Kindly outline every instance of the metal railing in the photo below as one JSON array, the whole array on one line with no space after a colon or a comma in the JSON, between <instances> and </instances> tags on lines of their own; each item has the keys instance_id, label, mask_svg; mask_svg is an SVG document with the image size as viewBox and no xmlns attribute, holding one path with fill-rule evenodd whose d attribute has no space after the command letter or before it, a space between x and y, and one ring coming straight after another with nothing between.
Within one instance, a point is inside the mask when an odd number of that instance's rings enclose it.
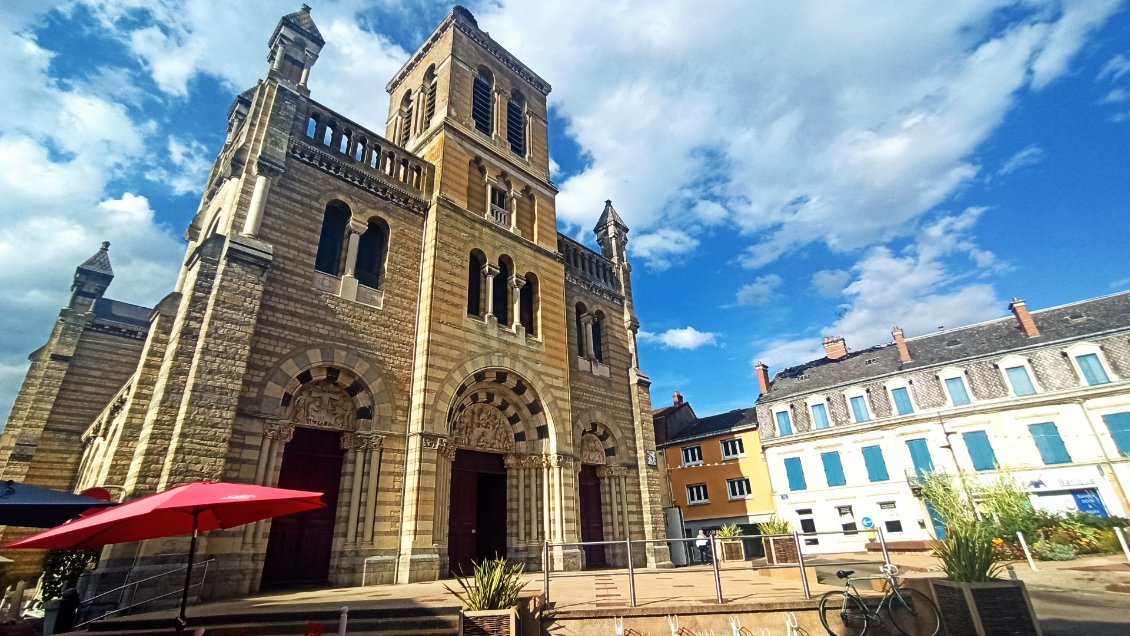
<instances>
[{"instance_id":1,"label":"metal railing","mask_svg":"<svg viewBox=\"0 0 1130 636\"><path fill-rule=\"evenodd\" d=\"M798 560L794 563L775 563L755 564L744 561L749 566L743 566L741 570L788 569L798 568L805 600L811 600L812 595L803 546L804 539L828 535L857 535L861 533L875 533L880 549L883 564L889 566L891 562L884 534L881 528L862 530L846 530L815 532L794 532L790 534L764 534L744 535L733 538L739 540L794 539ZM684 538L669 538L649 540L632 540L585 542L543 542L543 607L549 607L551 574L553 570L550 558L550 549L560 547L609 546L625 546L630 603L631 607L638 607L635 577L641 572L633 565L632 545L662 544L687 543L698 541L697 537ZM712 535L710 539L710 551L717 603L722 604L726 603L723 590L719 554L719 538ZM859 560L849 561L821 561L818 565L822 567L830 567L859 564ZM679 572L678 568L645 568L648 573L666 573ZM584 575L589 570L582 570L580 574L570 571L570 576ZM591 576L599 576L602 572L592 571Z\"/></svg>"},{"instance_id":2,"label":"metal railing","mask_svg":"<svg viewBox=\"0 0 1130 636\"><path fill-rule=\"evenodd\" d=\"M120 594L115 604L116 608L93 618L87 619L75 625L75 629L81 629L93 622L107 618L114 615L124 613L128 615L132 609L162 599L183 594L184 590L183 585L179 585L172 591L139 601L136 598L139 585L175 575L186 571L187 565L183 565L170 570L144 578L129 582L85 600L79 605L78 616L98 604L99 600L110 596L116 593ZM216 559L209 559L204 561L196 562L193 568L203 566L200 582L191 584L189 590L202 588L206 580L209 565Z\"/></svg>"}]
</instances>

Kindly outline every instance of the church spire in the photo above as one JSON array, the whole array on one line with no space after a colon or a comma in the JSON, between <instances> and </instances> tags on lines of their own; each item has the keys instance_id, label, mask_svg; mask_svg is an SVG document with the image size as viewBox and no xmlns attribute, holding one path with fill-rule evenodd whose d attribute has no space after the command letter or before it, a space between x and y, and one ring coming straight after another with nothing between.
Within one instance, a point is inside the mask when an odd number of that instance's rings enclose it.
<instances>
[{"instance_id":1,"label":"church spire","mask_svg":"<svg viewBox=\"0 0 1130 636\"><path fill-rule=\"evenodd\" d=\"M303 3L300 10L282 17L269 40L269 49L270 77L274 79L286 80L302 87L306 86L310 70L316 61L325 42L311 16L311 7Z\"/></svg>"},{"instance_id":2,"label":"church spire","mask_svg":"<svg viewBox=\"0 0 1130 636\"><path fill-rule=\"evenodd\" d=\"M599 244L605 257L619 264L627 263L626 249L628 228L613 206L611 200L606 200L604 209L594 229Z\"/></svg>"},{"instance_id":3,"label":"church spire","mask_svg":"<svg viewBox=\"0 0 1130 636\"><path fill-rule=\"evenodd\" d=\"M110 243L107 241L102 243L100 250L76 268L71 289L72 295L69 306L73 309L83 312L89 311L95 302L102 297L114 277L108 254Z\"/></svg>"}]
</instances>

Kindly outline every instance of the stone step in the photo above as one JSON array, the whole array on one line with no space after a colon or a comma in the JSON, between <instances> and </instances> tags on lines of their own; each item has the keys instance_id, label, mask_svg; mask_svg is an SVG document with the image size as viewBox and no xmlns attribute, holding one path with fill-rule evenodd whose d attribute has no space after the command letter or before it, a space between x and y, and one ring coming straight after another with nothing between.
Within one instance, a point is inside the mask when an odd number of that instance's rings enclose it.
<instances>
[{"instance_id":1,"label":"stone step","mask_svg":"<svg viewBox=\"0 0 1130 636\"><path fill-rule=\"evenodd\" d=\"M220 615L189 615L189 632L202 627L206 636L256 636L304 634L311 623L320 625L322 635L337 635L340 610L320 609L290 609L260 610L233 612ZM454 635L458 633L459 607L438 607L360 608L350 610L348 620L348 632L351 636L403 634ZM169 634L173 625L173 613L153 614L113 618L89 624L85 633L141 634Z\"/></svg>"}]
</instances>

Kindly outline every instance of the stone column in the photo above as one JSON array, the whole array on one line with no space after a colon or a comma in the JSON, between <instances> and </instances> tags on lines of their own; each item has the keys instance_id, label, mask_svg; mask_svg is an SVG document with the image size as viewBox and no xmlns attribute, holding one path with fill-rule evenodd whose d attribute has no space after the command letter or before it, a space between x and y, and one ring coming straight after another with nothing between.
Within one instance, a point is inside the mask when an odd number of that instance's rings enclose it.
<instances>
[{"instance_id":1,"label":"stone column","mask_svg":"<svg viewBox=\"0 0 1130 636\"><path fill-rule=\"evenodd\" d=\"M303 58L303 68L300 75L299 84L300 87L306 87L308 80L311 66L313 65L314 59L309 51L305 51Z\"/></svg>"},{"instance_id":2,"label":"stone column","mask_svg":"<svg viewBox=\"0 0 1130 636\"><path fill-rule=\"evenodd\" d=\"M488 263L483 266L482 270L485 280L485 288L483 291L487 299L485 310L483 314L488 323L493 319L497 324L497 320L493 312L493 284L494 278L502 271L496 266Z\"/></svg>"},{"instance_id":3,"label":"stone column","mask_svg":"<svg viewBox=\"0 0 1130 636\"><path fill-rule=\"evenodd\" d=\"M341 297L350 300L356 300L359 283L355 275L358 255L360 237L368 228L366 224L355 218L351 218L348 227L349 236L347 242L346 256L343 273L341 279L339 292Z\"/></svg>"},{"instance_id":4,"label":"stone column","mask_svg":"<svg viewBox=\"0 0 1130 636\"><path fill-rule=\"evenodd\" d=\"M257 172L255 183L243 229L242 234L251 237L257 237L260 231L266 202L272 183L273 178L282 172L266 162L260 161L256 164Z\"/></svg>"},{"instance_id":5,"label":"stone column","mask_svg":"<svg viewBox=\"0 0 1130 636\"><path fill-rule=\"evenodd\" d=\"M581 316L581 321L584 332L582 335L585 346L585 358L591 360L595 359L595 351L593 333L593 324L595 321L595 316L589 312Z\"/></svg>"},{"instance_id":6,"label":"stone column","mask_svg":"<svg viewBox=\"0 0 1130 636\"><path fill-rule=\"evenodd\" d=\"M341 437L341 447L346 453L346 461L352 475L350 487L346 534L346 542L351 544L356 542L358 521L363 477L364 459L358 448L358 440L353 432L342 432Z\"/></svg>"},{"instance_id":7,"label":"stone column","mask_svg":"<svg viewBox=\"0 0 1130 636\"><path fill-rule=\"evenodd\" d=\"M496 141L502 137L502 127L505 120L505 106L507 99L507 95L503 89L496 84L493 88L494 98L492 102L493 133L492 136Z\"/></svg>"},{"instance_id":8,"label":"stone column","mask_svg":"<svg viewBox=\"0 0 1130 636\"><path fill-rule=\"evenodd\" d=\"M512 182L511 189L507 194L507 201L510 219L509 220L509 227L510 231L515 232L517 231L517 202L518 198L517 185Z\"/></svg>"},{"instance_id":9,"label":"stone column","mask_svg":"<svg viewBox=\"0 0 1130 636\"><path fill-rule=\"evenodd\" d=\"M511 300L512 314L512 326L516 334L524 336L525 332L524 328L521 324L520 316L521 294L521 288L526 284L526 280L523 276L513 275L509 281L509 287Z\"/></svg>"},{"instance_id":10,"label":"stone column","mask_svg":"<svg viewBox=\"0 0 1130 636\"><path fill-rule=\"evenodd\" d=\"M267 448L266 458L260 457L261 470L257 467L256 484L269 486L275 484L275 475L279 459L280 449L284 449L286 444L290 442L294 433L294 424L280 420L267 424L264 428L264 438L262 446ZM263 521L258 521L253 524L249 524L245 527L244 536L244 544L250 544L260 541L262 536Z\"/></svg>"},{"instance_id":11,"label":"stone column","mask_svg":"<svg viewBox=\"0 0 1130 636\"><path fill-rule=\"evenodd\" d=\"M383 451L383 436L367 432L357 434L358 453L363 455L367 453L368 457L367 484L363 539L366 544L373 544L376 517L377 501L379 494L379 484L381 463L380 459Z\"/></svg>"}]
</instances>

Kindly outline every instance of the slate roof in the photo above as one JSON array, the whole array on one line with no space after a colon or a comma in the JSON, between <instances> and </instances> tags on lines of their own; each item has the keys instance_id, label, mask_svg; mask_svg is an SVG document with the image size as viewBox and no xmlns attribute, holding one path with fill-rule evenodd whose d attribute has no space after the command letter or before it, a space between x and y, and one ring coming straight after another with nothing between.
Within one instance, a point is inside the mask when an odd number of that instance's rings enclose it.
<instances>
[{"instance_id":1,"label":"slate roof","mask_svg":"<svg viewBox=\"0 0 1130 636\"><path fill-rule=\"evenodd\" d=\"M758 399L758 403L763 404L794 396L867 381L880 377L923 368L938 367L964 360L995 356L1061 341L1078 340L1130 329L1130 291L1051 308L1030 313L1041 334L1030 338L1024 334L1013 315L986 322L906 339L912 362L901 363L897 348L892 342L849 353L847 357L835 361L823 358L782 370L773 377L769 391Z\"/></svg>"},{"instance_id":2,"label":"slate roof","mask_svg":"<svg viewBox=\"0 0 1130 636\"><path fill-rule=\"evenodd\" d=\"M278 34L284 24L297 31L310 40L317 43L320 46L324 46L325 41L315 24L310 14L311 7L304 4L299 11L287 15L280 19L279 25L276 28L269 41L273 41Z\"/></svg>"},{"instance_id":3,"label":"slate roof","mask_svg":"<svg viewBox=\"0 0 1130 636\"><path fill-rule=\"evenodd\" d=\"M598 234L608 225L616 225L620 227L625 231L629 229L612 205L611 200L606 200L606 205L593 231Z\"/></svg>"},{"instance_id":4,"label":"slate roof","mask_svg":"<svg viewBox=\"0 0 1130 636\"><path fill-rule=\"evenodd\" d=\"M737 409L721 414L700 418L688 426L677 437L670 439L666 446L737 430L756 429L758 425L754 407Z\"/></svg>"},{"instance_id":5,"label":"slate roof","mask_svg":"<svg viewBox=\"0 0 1130 636\"><path fill-rule=\"evenodd\" d=\"M80 265L79 268L85 270L110 276L113 276L113 272L108 255L108 249L111 244L107 241L102 243L101 249L96 253Z\"/></svg>"},{"instance_id":6,"label":"slate roof","mask_svg":"<svg viewBox=\"0 0 1130 636\"><path fill-rule=\"evenodd\" d=\"M99 298L94 305L94 316L100 321L109 321L147 328L150 322L149 317L153 310L150 308L105 298Z\"/></svg>"}]
</instances>

